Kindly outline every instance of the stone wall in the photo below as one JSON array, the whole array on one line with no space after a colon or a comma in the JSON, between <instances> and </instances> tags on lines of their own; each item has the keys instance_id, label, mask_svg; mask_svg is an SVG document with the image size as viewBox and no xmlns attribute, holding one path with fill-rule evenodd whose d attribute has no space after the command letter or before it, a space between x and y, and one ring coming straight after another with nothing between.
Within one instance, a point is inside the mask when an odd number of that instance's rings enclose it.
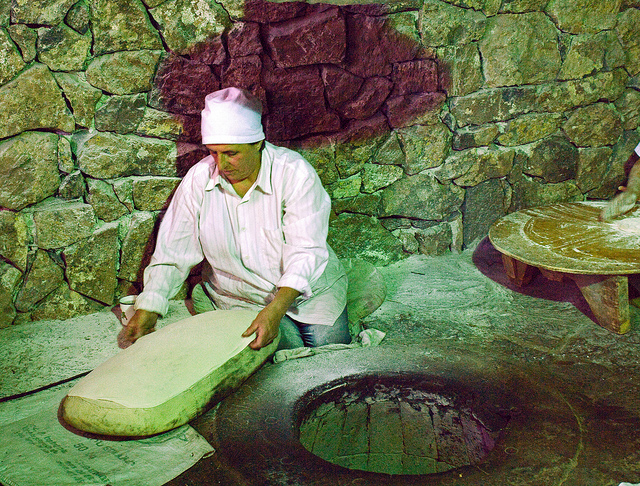
<instances>
[{"instance_id":1,"label":"stone wall","mask_svg":"<svg viewBox=\"0 0 640 486\"><path fill-rule=\"evenodd\" d=\"M366 5L283 3L246 0L0 0L0 218L0 327L29 320L69 317L101 309L137 286L153 246L156 226L182 174L205 153L199 143L199 115L205 93L234 84L251 90L264 101L267 139L299 150L314 164L333 201L330 241L341 257L356 256L382 266L416 253L435 255L474 244L498 217L521 208L554 202L611 197L624 178L624 162L640 139L640 35L640 0L406 0Z\"/></svg>"}]
</instances>

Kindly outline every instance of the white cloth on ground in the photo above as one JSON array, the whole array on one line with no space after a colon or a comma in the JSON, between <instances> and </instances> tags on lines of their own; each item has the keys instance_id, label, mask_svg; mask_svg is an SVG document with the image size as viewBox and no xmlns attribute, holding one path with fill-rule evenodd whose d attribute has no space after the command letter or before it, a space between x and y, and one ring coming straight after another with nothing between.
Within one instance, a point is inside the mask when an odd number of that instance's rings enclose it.
<instances>
[{"instance_id":1,"label":"white cloth on ground","mask_svg":"<svg viewBox=\"0 0 640 486\"><path fill-rule=\"evenodd\" d=\"M323 353L348 349L364 347L378 346L387 334L382 331L374 329L366 329L359 333L358 340L349 344L331 344L315 347L302 347L291 349L284 349L276 352L273 359L274 364L288 360L301 358Z\"/></svg>"}]
</instances>

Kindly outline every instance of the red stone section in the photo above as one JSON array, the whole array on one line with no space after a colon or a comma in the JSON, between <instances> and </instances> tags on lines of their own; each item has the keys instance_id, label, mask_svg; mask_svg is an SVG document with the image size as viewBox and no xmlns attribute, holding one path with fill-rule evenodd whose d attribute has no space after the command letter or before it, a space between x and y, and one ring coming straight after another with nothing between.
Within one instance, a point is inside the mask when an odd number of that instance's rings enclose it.
<instances>
[{"instance_id":1,"label":"red stone section","mask_svg":"<svg viewBox=\"0 0 640 486\"><path fill-rule=\"evenodd\" d=\"M414 42L407 39L401 34L388 27L386 17L373 17L362 15L352 15L347 18L348 39L347 68L350 72L362 77L379 76L387 76L392 73L392 63L413 60L421 47Z\"/></svg>"},{"instance_id":2,"label":"red stone section","mask_svg":"<svg viewBox=\"0 0 640 486\"><path fill-rule=\"evenodd\" d=\"M446 99L446 94L441 92L422 93L395 97L388 99L384 107L384 111L392 128L398 128L416 124L420 124L421 118L440 108Z\"/></svg>"},{"instance_id":3,"label":"red stone section","mask_svg":"<svg viewBox=\"0 0 640 486\"><path fill-rule=\"evenodd\" d=\"M203 145L190 143L178 142L177 147L177 172L178 176L183 177L193 165L208 155L208 152Z\"/></svg>"},{"instance_id":4,"label":"red stone section","mask_svg":"<svg viewBox=\"0 0 640 486\"><path fill-rule=\"evenodd\" d=\"M284 20L301 16L307 11L308 5L303 2L287 2L279 3L261 0L247 0L245 3L245 10L242 20L253 21L266 24L283 21Z\"/></svg>"},{"instance_id":5,"label":"red stone section","mask_svg":"<svg viewBox=\"0 0 640 486\"><path fill-rule=\"evenodd\" d=\"M374 115L380 108L390 93L393 88L393 83L388 79L384 77L372 77L366 79L363 84L356 97L349 102L343 105L339 111L344 118L353 119L365 119Z\"/></svg>"},{"instance_id":6,"label":"red stone section","mask_svg":"<svg viewBox=\"0 0 640 486\"><path fill-rule=\"evenodd\" d=\"M200 114L204 106L204 99L205 95L220 88L220 81L214 74L210 66L178 56L172 56L158 71L155 78L154 87L150 95L149 104L156 108L178 114Z\"/></svg>"},{"instance_id":7,"label":"red stone section","mask_svg":"<svg viewBox=\"0 0 640 486\"><path fill-rule=\"evenodd\" d=\"M262 100L264 107L263 119L268 140L282 144L327 141L349 142L382 135L392 129L429 122L434 110L439 110L446 95L439 83L438 65L431 52L423 48L413 39L395 30L389 18L389 9L383 5L340 6L294 2L277 3L261 0L248 0L242 19L235 19L229 31L205 44L197 46L188 57L172 56L164 62L156 77L150 103L156 108L182 115L199 116L205 94L222 87L237 86L251 91ZM190 129L181 139L196 144L200 143L198 130ZM184 155L183 160L191 160L192 155Z\"/></svg>"},{"instance_id":8,"label":"red stone section","mask_svg":"<svg viewBox=\"0 0 640 486\"><path fill-rule=\"evenodd\" d=\"M253 55L251 56L241 57L232 59L229 65L225 70L222 79L223 88L233 86L250 90L255 92L255 89L261 85L262 60L260 56Z\"/></svg>"},{"instance_id":9,"label":"red stone section","mask_svg":"<svg viewBox=\"0 0 640 486\"><path fill-rule=\"evenodd\" d=\"M437 65L434 60L426 59L422 59L394 64L391 78L394 84L393 94L398 95L403 95L417 93L434 92L438 91L438 76Z\"/></svg>"},{"instance_id":10,"label":"red stone section","mask_svg":"<svg viewBox=\"0 0 640 486\"><path fill-rule=\"evenodd\" d=\"M191 60L209 65L221 65L225 63L227 59L227 53L221 37L217 37L205 43L201 43L194 47L193 51L190 55Z\"/></svg>"},{"instance_id":11,"label":"red stone section","mask_svg":"<svg viewBox=\"0 0 640 486\"><path fill-rule=\"evenodd\" d=\"M266 74L264 82L270 113L266 118L266 133L273 135L272 139L281 140L290 140L313 133L338 131L341 126L339 117L327 108L324 98L324 86L317 66L307 66L299 68L283 69L276 68Z\"/></svg>"},{"instance_id":12,"label":"red stone section","mask_svg":"<svg viewBox=\"0 0 640 486\"><path fill-rule=\"evenodd\" d=\"M229 53L232 59L239 57L253 55L261 55L263 48L260 37L260 26L256 23L244 23L240 22L235 24L229 33L227 43Z\"/></svg>"},{"instance_id":13,"label":"red stone section","mask_svg":"<svg viewBox=\"0 0 640 486\"><path fill-rule=\"evenodd\" d=\"M341 143L358 143L378 137L390 131L390 127L385 116L381 113L380 113L366 120L355 120L348 124L337 136L337 141Z\"/></svg>"},{"instance_id":14,"label":"red stone section","mask_svg":"<svg viewBox=\"0 0 640 486\"><path fill-rule=\"evenodd\" d=\"M325 85L325 94L330 106L335 109L345 104L357 95L364 81L363 78L354 75L345 70L333 65L326 65L321 67L321 71L322 79Z\"/></svg>"},{"instance_id":15,"label":"red stone section","mask_svg":"<svg viewBox=\"0 0 640 486\"><path fill-rule=\"evenodd\" d=\"M326 11L280 23L267 28L266 41L271 57L278 68L286 68L317 64L339 64L344 61L346 49L346 30L344 17L337 7Z\"/></svg>"}]
</instances>

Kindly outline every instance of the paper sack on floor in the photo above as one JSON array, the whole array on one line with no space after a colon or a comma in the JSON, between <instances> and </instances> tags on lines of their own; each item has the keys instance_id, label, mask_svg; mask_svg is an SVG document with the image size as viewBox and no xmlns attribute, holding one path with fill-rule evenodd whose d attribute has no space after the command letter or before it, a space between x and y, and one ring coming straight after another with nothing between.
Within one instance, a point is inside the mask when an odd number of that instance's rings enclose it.
<instances>
[{"instance_id":1,"label":"paper sack on floor","mask_svg":"<svg viewBox=\"0 0 640 486\"><path fill-rule=\"evenodd\" d=\"M6 486L96 486L159 486L174 478L214 450L194 429L187 425L158 436L139 440L110 441L85 438L66 430L58 421L56 408L50 408L35 415L0 427L0 483Z\"/></svg>"}]
</instances>

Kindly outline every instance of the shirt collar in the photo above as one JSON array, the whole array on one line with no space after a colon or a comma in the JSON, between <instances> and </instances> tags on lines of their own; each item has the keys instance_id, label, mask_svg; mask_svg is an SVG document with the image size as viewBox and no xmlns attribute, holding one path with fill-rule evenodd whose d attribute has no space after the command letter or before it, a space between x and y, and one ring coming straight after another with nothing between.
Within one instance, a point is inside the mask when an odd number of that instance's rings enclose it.
<instances>
[{"instance_id":1,"label":"shirt collar","mask_svg":"<svg viewBox=\"0 0 640 486\"><path fill-rule=\"evenodd\" d=\"M271 179L273 160L273 152L268 146L269 144L265 141L261 157L261 165L256 182L256 188L259 188L264 194L272 194L273 190L272 185L272 177Z\"/></svg>"}]
</instances>

